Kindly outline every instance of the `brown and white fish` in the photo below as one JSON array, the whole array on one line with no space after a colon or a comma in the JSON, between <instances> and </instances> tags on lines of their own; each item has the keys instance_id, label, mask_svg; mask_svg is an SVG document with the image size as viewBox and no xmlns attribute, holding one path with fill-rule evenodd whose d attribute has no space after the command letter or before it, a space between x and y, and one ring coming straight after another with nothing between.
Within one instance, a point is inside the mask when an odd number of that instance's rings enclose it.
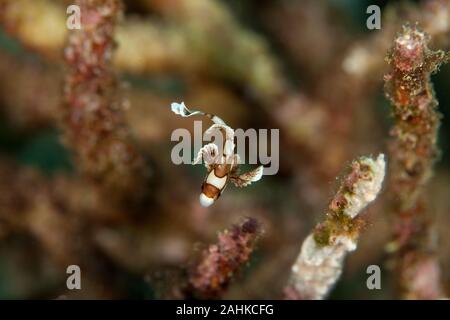
<instances>
[{"instance_id":1,"label":"brown and white fish","mask_svg":"<svg viewBox=\"0 0 450 320\"><path fill-rule=\"evenodd\" d=\"M234 143L234 130L224 123L225 122L217 116L199 111L191 111L185 106L184 102L180 103L172 103L171 108L174 113L184 117L189 117L195 115L202 115L208 117L214 124L204 133L207 135L216 132L220 132L222 136L223 146L221 151L216 143L210 143L202 147L194 160L193 164L198 164L203 158L207 170L207 174L201 188L202 191L199 199L202 206L207 207L213 204L220 196L230 181L237 187L246 187L252 183L260 180L263 174L263 165L249 172L242 174L239 173L240 160L238 155L234 153L235 144Z\"/></svg>"}]
</instances>

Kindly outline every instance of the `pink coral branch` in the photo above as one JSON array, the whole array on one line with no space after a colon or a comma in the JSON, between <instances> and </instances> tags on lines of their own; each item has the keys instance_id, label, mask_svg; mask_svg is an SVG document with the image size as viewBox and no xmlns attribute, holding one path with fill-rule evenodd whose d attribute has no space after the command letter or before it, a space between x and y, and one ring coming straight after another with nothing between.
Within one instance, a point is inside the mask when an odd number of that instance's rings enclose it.
<instances>
[{"instance_id":1,"label":"pink coral branch","mask_svg":"<svg viewBox=\"0 0 450 320\"><path fill-rule=\"evenodd\" d=\"M442 51L434 51L429 48L430 37L416 26L406 25L396 38L387 59L391 69L385 77L385 92L392 105L395 123L391 131L392 138L390 149L392 161L391 174L392 201L394 217L394 238L389 248L395 255L395 264L399 293L404 298L434 299L442 297L444 294L440 285L440 269L434 253L435 249L431 241L432 237L431 220L423 193L423 189L433 175L433 167L439 153L437 139L441 116L437 109L438 102L434 96L430 75L438 69L440 65L450 58Z\"/></svg>"},{"instance_id":2,"label":"pink coral branch","mask_svg":"<svg viewBox=\"0 0 450 320\"><path fill-rule=\"evenodd\" d=\"M86 174L119 198L134 199L140 198L146 190L147 172L144 161L132 141L128 128L125 124L123 111L126 102L120 97L118 80L111 66L115 43L113 39L116 22L121 12L121 1L115 0L81 0L77 1L83 11L82 30L73 30L70 34L65 52L65 56L69 71L65 81L65 101L67 108L63 121L65 138L66 142L75 153L79 168Z\"/></svg>"},{"instance_id":3,"label":"pink coral branch","mask_svg":"<svg viewBox=\"0 0 450 320\"><path fill-rule=\"evenodd\" d=\"M217 244L212 245L206 250L202 254L200 261L189 271L189 283L195 295L202 298L217 298L224 294L235 274L241 267L249 261L250 257L254 250L255 241L260 232L260 224L254 219L250 218L238 226L232 226L230 230L227 230L219 234Z\"/></svg>"}]
</instances>

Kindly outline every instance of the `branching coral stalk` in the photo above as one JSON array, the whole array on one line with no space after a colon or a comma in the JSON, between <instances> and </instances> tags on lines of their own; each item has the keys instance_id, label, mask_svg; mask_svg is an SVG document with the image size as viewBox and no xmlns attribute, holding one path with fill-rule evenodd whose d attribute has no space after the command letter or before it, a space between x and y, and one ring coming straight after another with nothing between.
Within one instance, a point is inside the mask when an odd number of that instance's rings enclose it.
<instances>
[{"instance_id":1,"label":"branching coral stalk","mask_svg":"<svg viewBox=\"0 0 450 320\"><path fill-rule=\"evenodd\" d=\"M347 253L356 249L358 236L363 222L358 215L367 205L375 199L380 191L385 174L385 164L384 155L380 154L376 159L362 157L352 163L351 172L344 180L337 193L330 203L325 221L317 225L312 233L307 237L303 243L300 254L292 268L292 272L285 292L287 299L323 299L330 291L340 276L343 268L343 262Z\"/></svg>"},{"instance_id":2,"label":"branching coral stalk","mask_svg":"<svg viewBox=\"0 0 450 320\"><path fill-rule=\"evenodd\" d=\"M240 267L248 262L254 249L255 242L260 232L260 225L255 219L249 218L239 226L235 225L230 229L219 234L217 244L211 245L208 249L203 252L199 262L189 272L189 286L194 295L201 298L217 298L224 294L235 274L240 268Z\"/></svg>"},{"instance_id":3,"label":"branching coral stalk","mask_svg":"<svg viewBox=\"0 0 450 320\"><path fill-rule=\"evenodd\" d=\"M442 51L432 51L428 46L430 37L416 27L404 26L402 31L395 40L387 59L391 69L389 74L385 76L385 92L392 105L395 124L391 131L392 139L390 149L392 161L392 174L391 178L393 210L395 214L395 227L394 240L389 249L396 252L395 263L400 293L405 298L431 299L442 297L443 293L439 283L439 266L434 258L430 217L427 213L426 203L422 195L423 189L433 174L433 166L439 154L437 139L441 116L437 110L438 103L434 96L430 75L438 69L440 65L450 58Z\"/></svg>"},{"instance_id":4,"label":"branching coral stalk","mask_svg":"<svg viewBox=\"0 0 450 320\"><path fill-rule=\"evenodd\" d=\"M124 120L123 110L126 102L118 95L118 80L111 67L114 45L113 37L117 18L121 13L121 2L117 0L81 0L77 2L83 12L82 21L82 30L75 30L71 32L65 52L65 56L69 70L65 83L65 100L67 108L67 112L63 120L65 136L67 143L75 152L81 170L119 198L134 199L141 196L146 187L147 171L143 160L138 151L131 141L130 134Z\"/></svg>"}]
</instances>

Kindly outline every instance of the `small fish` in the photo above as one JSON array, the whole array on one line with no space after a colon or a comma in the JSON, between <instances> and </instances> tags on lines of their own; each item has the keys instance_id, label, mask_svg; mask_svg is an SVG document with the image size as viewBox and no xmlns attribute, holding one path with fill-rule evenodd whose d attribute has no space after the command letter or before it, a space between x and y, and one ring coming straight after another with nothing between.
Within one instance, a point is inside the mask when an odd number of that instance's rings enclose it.
<instances>
[{"instance_id":1,"label":"small fish","mask_svg":"<svg viewBox=\"0 0 450 320\"><path fill-rule=\"evenodd\" d=\"M184 117L189 117L195 115L207 116L214 124L204 134L210 134L218 130L222 135L224 141L222 150L214 143L207 144L201 148L192 164L198 164L203 158L207 170L207 174L203 182L201 189L202 191L199 199L202 206L207 207L211 206L220 196L225 189L230 180L236 187L245 187L261 179L263 174L263 165L249 172L242 174L239 173L240 161L239 155L234 153L235 146L234 141L234 130L230 127L218 116L200 111L191 111L185 106L184 102L180 103L172 103L171 108L174 113Z\"/></svg>"}]
</instances>

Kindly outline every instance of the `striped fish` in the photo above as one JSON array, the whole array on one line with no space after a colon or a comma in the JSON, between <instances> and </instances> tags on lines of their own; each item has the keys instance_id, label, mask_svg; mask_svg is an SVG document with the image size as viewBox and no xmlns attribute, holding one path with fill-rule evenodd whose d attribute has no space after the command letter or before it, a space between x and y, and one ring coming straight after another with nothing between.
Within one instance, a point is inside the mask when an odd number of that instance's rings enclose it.
<instances>
[{"instance_id":1,"label":"striped fish","mask_svg":"<svg viewBox=\"0 0 450 320\"><path fill-rule=\"evenodd\" d=\"M237 187L245 187L256 181L260 180L263 174L263 165L249 172L242 174L239 173L240 160L238 155L234 153L235 144L234 143L234 130L227 125L222 119L215 115L199 111L192 111L187 108L183 102L181 103L172 103L171 108L174 113L184 117L199 115L209 118L214 124L204 133L209 135L215 131L221 132L224 142L221 151L215 143L210 143L201 148L192 164L196 164L203 160L207 169L207 174L201 187L201 193L199 199L202 206L207 207L211 206L220 196L230 181Z\"/></svg>"}]
</instances>

